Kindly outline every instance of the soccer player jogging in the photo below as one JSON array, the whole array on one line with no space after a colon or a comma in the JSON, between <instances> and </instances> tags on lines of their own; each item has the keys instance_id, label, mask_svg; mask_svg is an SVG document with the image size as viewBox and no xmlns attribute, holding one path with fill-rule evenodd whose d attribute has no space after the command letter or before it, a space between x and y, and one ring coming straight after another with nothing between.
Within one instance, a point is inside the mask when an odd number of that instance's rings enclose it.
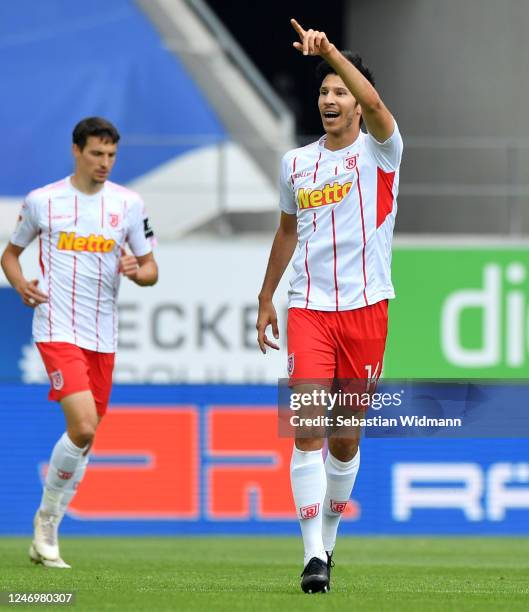
<instances>
[{"instance_id":1,"label":"soccer player jogging","mask_svg":"<svg viewBox=\"0 0 529 612\"><path fill-rule=\"evenodd\" d=\"M66 431L57 442L51 455L40 506L34 518L34 537L30 549L31 560L49 567L70 568L60 557L58 538L59 524L86 470L89 452L98 425L106 411L110 394L117 338L117 299L121 273L140 286L155 285L159 273L150 247L152 234L142 201L136 193L107 180L115 162L119 133L113 125L102 118L92 117L81 121L74 127L72 152L76 162L73 176L30 192L23 203L17 226L1 258L2 267L8 280L20 295L24 304L35 309L33 320L33 336L51 382L49 399L60 402L66 421ZM38 236L40 279L27 281L24 277L19 260L21 253ZM131 248L133 255L125 253L126 242Z\"/></svg>"},{"instance_id":2,"label":"soccer player jogging","mask_svg":"<svg viewBox=\"0 0 529 612\"><path fill-rule=\"evenodd\" d=\"M289 383L295 392L309 393L322 388L318 382L342 379L365 380L368 388L380 376L387 333L388 299L394 297L390 270L392 237L395 219L400 164L403 146L396 122L375 89L372 75L359 56L337 50L323 32L303 29L297 21L291 20L300 40L292 45L304 55L320 56L323 61L316 70L320 85L318 103L325 135L316 142L288 152L282 159L280 182L280 223L274 239L262 288L259 295L258 342L263 354L267 347L280 348L265 332L269 324L275 339L279 337L276 312L271 299L294 252L293 273L290 286L287 330ZM301 528L305 552L301 586L304 592L326 592L330 587L330 571L338 526L351 494L360 463L358 436L329 436L327 458L323 461L323 436L304 437L297 432L291 463L291 481L294 500ZM360 129L363 121L368 133Z\"/></svg>"}]
</instances>

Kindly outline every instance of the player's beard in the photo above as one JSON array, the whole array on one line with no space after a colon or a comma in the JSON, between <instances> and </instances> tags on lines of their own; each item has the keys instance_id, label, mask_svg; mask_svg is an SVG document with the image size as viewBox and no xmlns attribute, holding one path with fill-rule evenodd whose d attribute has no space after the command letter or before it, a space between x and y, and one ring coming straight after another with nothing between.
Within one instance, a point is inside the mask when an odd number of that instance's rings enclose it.
<instances>
[{"instance_id":1,"label":"player's beard","mask_svg":"<svg viewBox=\"0 0 529 612\"><path fill-rule=\"evenodd\" d=\"M344 124L335 128L327 129L326 132L334 137L338 138L345 134L352 128L355 118L354 110L350 112L345 118Z\"/></svg>"}]
</instances>

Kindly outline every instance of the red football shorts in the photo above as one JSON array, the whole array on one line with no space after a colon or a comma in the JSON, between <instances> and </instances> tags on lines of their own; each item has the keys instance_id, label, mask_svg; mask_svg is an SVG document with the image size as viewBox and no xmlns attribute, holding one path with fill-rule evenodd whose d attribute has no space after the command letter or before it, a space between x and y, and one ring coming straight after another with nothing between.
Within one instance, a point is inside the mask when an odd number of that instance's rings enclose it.
<instances>
[{"instance_id":1,"label":"red football shorts","mask_svg":"<svg viewBox=\"0 0 529 612\"><path fill-rule=\"evenodd\" d=\"M51 383L51 388L48 396L50 400L58 401L74 393L88 390L92 392L95 402L98 415L103 416L106 412L111 390L115 353L102 353L82 348L70 343L62 342L39 342L35 344L39 350Z\"/></svg>"},{"instance_id":2,"label":"red football shorts","mask_svg":"<svg viewBox=\"0 0 529 612\"><path fill-rule=\"evenodd\" d=\"M290 308L288 312L287 334L288 338L288 370L290 386L297 384L323 380L330 381L337 379L377 380L381 373L387 334L388 310L388 299L366 307L344 311L321 311L298 308Z\"/></svg>"}]
</instances>

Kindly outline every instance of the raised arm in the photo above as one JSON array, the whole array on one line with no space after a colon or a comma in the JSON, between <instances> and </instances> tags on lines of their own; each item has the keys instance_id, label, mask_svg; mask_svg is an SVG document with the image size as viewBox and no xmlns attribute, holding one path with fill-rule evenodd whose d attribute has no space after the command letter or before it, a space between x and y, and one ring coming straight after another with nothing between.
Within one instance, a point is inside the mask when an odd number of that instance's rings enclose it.
<instances>
[{"instance_id":1,"label":"raised arm","mask_svg":"<svg viewBox=\"0 0 529 612\"><path fill-rule=\"evenodd\" d=\"M314 56L319 55L330 65L342 79L349 90L361 106L363 118L369 132L378 142L385 142L394 132L394 120L391 114L382 101L377 91L355 66L349 62L329 40L324 32L311 29L305 30L295 19L291 19L291 23L301 41L292 43L294 47L304 55Z\"/></svg>"}]
</instances>

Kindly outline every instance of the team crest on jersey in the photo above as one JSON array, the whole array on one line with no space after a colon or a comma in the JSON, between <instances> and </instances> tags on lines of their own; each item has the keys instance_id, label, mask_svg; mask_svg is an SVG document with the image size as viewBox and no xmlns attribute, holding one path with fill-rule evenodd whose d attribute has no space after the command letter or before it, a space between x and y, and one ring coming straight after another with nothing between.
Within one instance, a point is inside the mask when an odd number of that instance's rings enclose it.
<instances>
[{"instance_id":1,"label":"team crest on jersey","mask_svg":"<svg viewBox=\"0 0 529 612\"><path fill-rule=\"evenodd\" d=\"M311 519L315 517L319 514L319 509L320 503L315 503L304 507L300 507L300 515L302 519Z\"/></svg>"},{"instance_id":2,"label":"team crest on jersey","mask_svg":"<svg viewBox=\"0 0 529 612\"><path fill-rule=\"evenodd\" d=\"M331 499L330 501L330 505L331 511L338 514L342 514L345 510L347 506L348 501L336 501Z\"/></svg>"},{"instance_id":3,"label":"team crest on jersey","mask_svg":"<svg viewBox=\"0 0 529 612\"><path fill-rule=\"evenodd\" d=\"M114 228L118 227L120 219L118 214L113 213L109 213L109 220L110 226Z\"/></svg>"},{"instance_id":4,"label":"team crest on jersey","mask_svg":"<svg viewBox=\"0 0 529 612\"><path fill-rule=\"evenodd\" d=\"M355 154L355 155L348 157L344 159L344 166L346 170L353 170L355 169L357 164L358 154Z\"/></svg>"},{"instance_id":5,"label":"team crest on jersey","mask_svg":"<svg viewBox=\"0 0 529 612\"><path fill-rule=\"evenodd\" d=\"M64 385L64 382L63 378L62 373L60 370L56 370L58 371L51 372L49 376L53 389L58 391L62 389Z\"/></svg>"},{"instance_id":6,"label":"team crest on jersey","mask_svg":"<svg viewBox=\"0 0 529 612\"><path fill-rule=\"evenodd\" d=\"M57 473L58 477L63 480L68 480L72 478L73 474L73 472L64 471L59 469L58 468Z\"/></svg>"},{"instance_id":7,"label":"team crest on jersey","mask_svg":"<svg viewBox=\"0 0 529 612\"><path fill-rule=\"evenodd\" d=\"M295 361L294 353L292 353L288 355L287 367L288 375L291 377L294 371Z\"/></svg>"}]
</instances>

